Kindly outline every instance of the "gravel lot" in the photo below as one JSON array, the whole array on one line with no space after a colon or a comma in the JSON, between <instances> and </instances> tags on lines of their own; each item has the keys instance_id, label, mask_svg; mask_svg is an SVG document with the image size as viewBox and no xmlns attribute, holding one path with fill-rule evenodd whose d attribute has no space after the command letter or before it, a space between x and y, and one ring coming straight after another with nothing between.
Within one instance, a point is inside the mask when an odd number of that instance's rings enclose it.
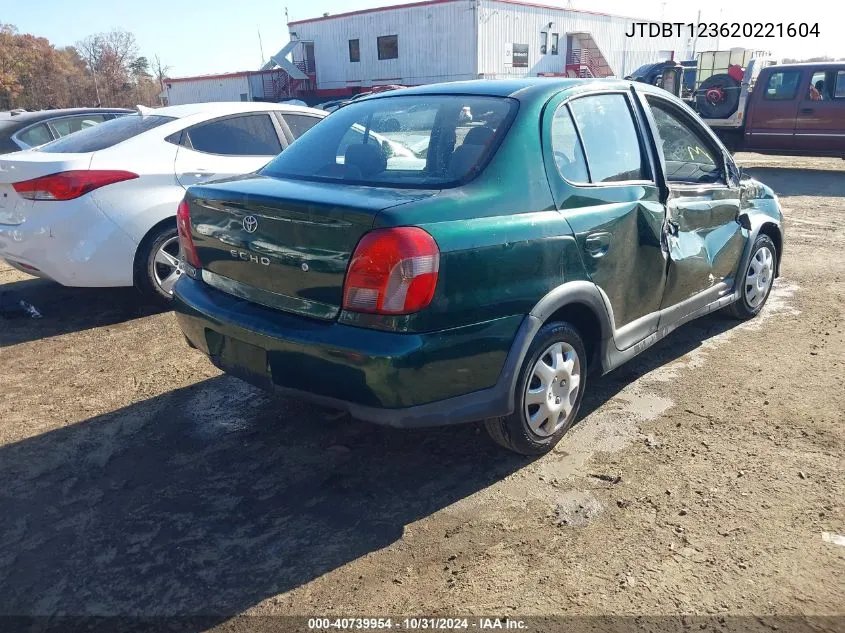
<instances>
[{"instance_id":1,"label":"gravel lot","mask_svg":"<svg viewBox=\"0 0 845 633\"><path fill-rule=\"evenodd\" d=\"M580 423L552 454L533 461L503 453L475 425L410 432L379 428L290 400L274 399L218 371L185 344L173 316L141 307L132 290L72 290L27 277L0 264L0 542L0 614L57 615L206 615L223 630L238 629L237 614L372 615L754 614L747 626L771 631L777 616L838 615L838 619L805 621L814 631L845 628L845 548L825 540L822 533L845 533L845 161L740 155L741 163L780 194L787 219L787 246L781 274L764 314L746 325L712 316L689 324L633 361L590 385ZM44 318L31 320L13 308L22 299L37 307Z\"/></svg>"}]
</instances>

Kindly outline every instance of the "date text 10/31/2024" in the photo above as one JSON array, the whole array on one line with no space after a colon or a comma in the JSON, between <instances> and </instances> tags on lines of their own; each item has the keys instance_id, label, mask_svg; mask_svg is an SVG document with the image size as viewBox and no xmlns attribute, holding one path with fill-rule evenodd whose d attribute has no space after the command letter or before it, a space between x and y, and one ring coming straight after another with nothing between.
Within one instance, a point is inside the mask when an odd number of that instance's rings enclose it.
<instances>
[{"instance_id":1,"label":"date text 10/31/2024","mask_svg":"<svg viewBox=\"0 0 845 633\"><path fill-rule=\"evenodd\" d=\"M681 37L685 36L694 37L743 37L747 38L756 37L766 38L801 37L820 37L819 23L721 23L645 22L633 22L624 36L629 37Z\"/></svg>"},{"instance_id":2,"label":"date text 10/31/2024","mask_svg":"<svg viewBox=\"0 0 845 633\"><path fill-rule=\"evenodd\" d=\"M493 617L470 618L460 617L451 618L415 617L398 619L390 618L351 618L308 618L308 629L318 631L344 630L387 629L420 630L466 630L470 629L485 630L521 630L527 628L524 620Z\"/></svg>"}]
</instances>

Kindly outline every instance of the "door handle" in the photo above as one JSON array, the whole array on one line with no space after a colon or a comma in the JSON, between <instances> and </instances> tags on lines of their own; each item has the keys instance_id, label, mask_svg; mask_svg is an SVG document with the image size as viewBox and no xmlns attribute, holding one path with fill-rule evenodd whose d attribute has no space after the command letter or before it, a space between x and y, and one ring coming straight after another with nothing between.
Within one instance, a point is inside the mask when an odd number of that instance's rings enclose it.
<instances>
[{"instance_id":1,"label":"door handle","mask_svg":"<svg viewBox=\"0 0 845 633\"><path fill-rule=\"evenodd\" d=\"M810 114L814 113L814 109L812 108L802 108L798 111L802 114Z\"/></svg>"},{"instance_id":2,"label":"door handle","mask_svg":"<svg viewBox=\"0 0 845 633\"><path fill-rule=\"evenodd\" d=\"M585 240L585 249L588 255L594 258L598 258L602 257L608 252L611 239L611 234L606 232L600 232L588 235Z\"/></svg>"}]
</instances>

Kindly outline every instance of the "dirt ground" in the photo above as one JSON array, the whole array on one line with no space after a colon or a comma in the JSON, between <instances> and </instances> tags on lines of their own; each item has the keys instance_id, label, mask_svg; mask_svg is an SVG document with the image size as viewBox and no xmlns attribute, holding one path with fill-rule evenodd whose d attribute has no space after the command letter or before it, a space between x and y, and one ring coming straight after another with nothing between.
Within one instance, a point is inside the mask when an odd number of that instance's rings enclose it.
<instances>
[{"instance_id":1,"label":"dirt ground","mask_svg":"<svg viewBox=\"0 0 845 633\"><path fill-rule=\"evenodd\" d=\"M776 622L779 616L839 616L801 620L813 630L845 629L845 548L832 537L845 529L845 161L739 155L741 164L780 194L787 220L785 260L765 313L744 325L715 316L688 324L625 366L590 383L579 424L550 455L534 460L513 456L495 447L477 426L405 431L370 426L297 401L275 399L220 373L185 343L172 315L143 308L132 291L67 289L0 267L0 391L0 614L136 616L203 615L211 619L193 629L236 627L248 615L499 615L709 615L716 630L732 616L750 615L749 628L798 630ZM22 298L44 315L34 320L14 310ZM659 623L630 619L631 626L660 629Z\"/></svg>"}]
</instances>

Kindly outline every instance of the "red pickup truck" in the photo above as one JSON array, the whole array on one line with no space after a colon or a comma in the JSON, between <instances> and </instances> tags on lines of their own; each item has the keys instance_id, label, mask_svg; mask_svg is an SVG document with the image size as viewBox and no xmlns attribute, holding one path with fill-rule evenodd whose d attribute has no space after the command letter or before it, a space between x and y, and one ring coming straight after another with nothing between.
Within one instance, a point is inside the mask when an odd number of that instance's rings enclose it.
<instances>
[{"instance_id":1,"label":"red pickup truck","mask_svg":"<svg viewBox=\"0 0 845 633\"><path fill-rule=\"evenodd\" d=\"M705 119L732 151L750 151L769 154L845 157L845 62L832 62L774 65L762 69L747 99L741 127L729 129Z\"/></svg>"}]
</instances>

